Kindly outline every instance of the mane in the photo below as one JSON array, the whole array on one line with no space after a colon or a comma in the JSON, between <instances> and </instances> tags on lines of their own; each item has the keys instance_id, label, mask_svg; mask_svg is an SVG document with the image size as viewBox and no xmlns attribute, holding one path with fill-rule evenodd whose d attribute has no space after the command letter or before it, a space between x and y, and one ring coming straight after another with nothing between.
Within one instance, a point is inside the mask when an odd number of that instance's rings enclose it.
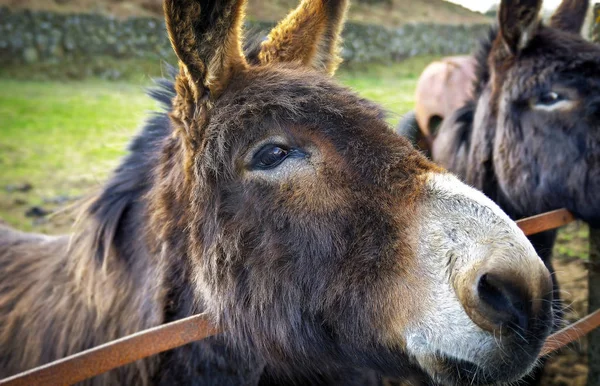
<instances>
[{"instance_id":1,"label":"mane","mask_svg":"<svg viewBox=\"0 0 600 386\"><path fill-rule=\"evenodd\" d=\"M76 230L73 237L72 246L87 239L86 246L97 261L101 263L105 262L114 246L117 235L124 224L124 220L128 213L132 213L134 206L141 205L143 198L151 187L153 171L157 163L162 142L172 131L168 113L172 108L171 103L176 93L173 80L176 74L177 68L167 65L168 78L159 79L155 80L155 86L147 89L147 95L159 103L162 111L155 112L148 118L140 131L133 139L127 147L128 153L114 171L112 176L99 192L84 202L75 225Z\"/></svg>"},{"instance_id":2,"label":"mane","mask_svg":"<svg viewBox=\"0 0 600 386\"><path fill-rule=\"evenodd\" d=\"M488 63L488 58L490 54L494 40L495 40L499 31L498 26L493 26L488 29L487 34L478 41L472 55L474 56L476 62L475 67L475 77L472 83L472 96L460 107L456 111L452 113L452 119L456 125L456 129L460 133L457 137L457 141L468 148L470 147L470 138L473 128L473 123L475 108L483 90L490 79L490 71Z\"/></svg>"},{"instance_id":3,"label":"mane","mask_svg":"<svg viewBox=\"0 0 600 386\"><path fill-rule=\"evenodd\" d=\"M488 63L488 58L492 48L493 43L497 36L499 30L497 26L493 26L488 29L487 34L477 42L472 55L475 59L475 77L472 83L472 96L460 107L456 111L452 113L452 119L458 127L455 129L461 131L457 138L458 142L470 147L469 139L471 134L475 108L483 90L490 79L490 71Z\"/></svg>"},{"instance_id":4,"label":"mane","mask_svg":"<svg viewBox=\"0 0 600 386\"><path fill-rule=\"evenodd\" d=\"M485 86L490 81L490 71L488 62L488 58L490 54L494 40L495 40L499 32L499 27L495 25L488 29L487 35L480 39L474 51L473 55L476 61L475 72L475 78L472 85L473 91L472 101L467 102L467 104L472 103L478 100Z\"/></svg>"}]
</instances>

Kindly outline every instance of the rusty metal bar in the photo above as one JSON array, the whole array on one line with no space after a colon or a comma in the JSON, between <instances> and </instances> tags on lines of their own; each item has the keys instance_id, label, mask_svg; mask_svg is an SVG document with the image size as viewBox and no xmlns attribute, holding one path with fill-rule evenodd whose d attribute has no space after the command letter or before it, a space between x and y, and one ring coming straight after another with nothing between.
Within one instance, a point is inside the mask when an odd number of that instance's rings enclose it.
<instances>
[{"instance_id":1,"label":"rusty metal bar","mask_svg":"<svg viewBox=\"0 0 600 386\"><path fill-rule=\"evenodd\" d=\"M199 314L137 333L47 364L5 379L0 381L0 386L42 386L71 385L96 376L113 369L161 352L169 350L219 333L204 314Z\"/></svg>"},{"instance_id":2,"label":"rusty metal bar","mask_svg":"<svg viewBox=\"0 0 600 386\"><path fill-rule=\"evenodd\" d=\"M554 229L572 222L576 219L567 209L560 209L529 217L516 221L517 225L521 228L526 235L530 235L553 229Z\"/></svg>"},{"instance_id":3,"label":"rusty metal bar","mask_svg":"<svg viewBox=\"0 0 600 386\"><path fill-rule=\"evenodd\" d=\"M597 310L576 322L555 333L548 337L539 355L541 357L553 352L582 337L588 334L599 326L600 326L600 310Z\"/></svg>"}]
</instances>

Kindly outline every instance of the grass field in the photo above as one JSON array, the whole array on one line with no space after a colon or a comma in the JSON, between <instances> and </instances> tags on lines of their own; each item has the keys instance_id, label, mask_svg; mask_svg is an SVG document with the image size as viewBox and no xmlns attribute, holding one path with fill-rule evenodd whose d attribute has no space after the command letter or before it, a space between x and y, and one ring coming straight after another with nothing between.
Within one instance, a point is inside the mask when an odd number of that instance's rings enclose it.
<instances>
[{"instance_id":1,"label":"grass field","mask_svg":"<svg viewBox=\"0 0 600 386\"><path fill-rule=\"evenodd\" d=\"M145 94L145 89L152 84L151 77L161 74L159 69L145 77L138 74L127 81L118 82L102 81L97 79L74 81L26 81L27 70L20 73L10 73L12 80L5 76L0 78L0 184L0 218L17 227L28 230L33 229L54 232L62 229L24 215L34 205L51 211L75 198L85 195L100 186L125 152L127 142L142 124L145 117L158 106ZM423 57L388 66L373 66L341 70L337 75L341 82L352 88L365 97L379 102L389 113L389 123L394 126L401 115L412 108L413 92L418 75L432 57ZM19 186L30 184L33 189L20 193Z\"/></svg>"},{"instance_id":2,"label":"grass field","mask_svg":"<svg viewBox=\"0 0 600 386\"><path fill-rule=\"evenodd\" d=\"M144 95L143 86L95 81L71 83L39 82L20 82L0 79L0 114L3 118L0 128L0 218L21 228L30 229L33 221L23 216L31 206L55 206L50 204L58 198L74 198L86 193L102 182L124 152L125 145L142 121L146 111L153 109L154 103ZM33 188L26 192L16 192L16 187L29 183Z\"/></svg>"}]
</instances>

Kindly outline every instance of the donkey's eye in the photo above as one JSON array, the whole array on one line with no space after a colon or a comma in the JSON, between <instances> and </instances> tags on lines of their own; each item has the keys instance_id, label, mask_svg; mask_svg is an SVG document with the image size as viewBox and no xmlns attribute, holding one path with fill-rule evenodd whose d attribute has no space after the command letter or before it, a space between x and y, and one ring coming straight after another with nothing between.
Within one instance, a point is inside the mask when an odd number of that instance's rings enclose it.
<instances>
[{"instance_id":1,"label":"donkey's eye","mask_svg":"<svg viewBox=\"0 0 600 386\"><path fill-rule=\"evenodd\" d=\"M553 91L542 94L538 99L537 104L549 106L561 101L565 99L564 96Z\"/></svg>"},{"instance_id":2,"label":"donkey's eye","mask_svg":"<svg viewBox=\"0 0 600 386\"><path fill-rule=\"evenodd\" d=\"M282 163L286 159L291 156L297 156L303 154L303 153L296 149L290 149L284 146L280 145L267 144L258 150L254 155L250 164L250 167L254 169L271 169L276 167Z\"/></svg>"}]
</instances>

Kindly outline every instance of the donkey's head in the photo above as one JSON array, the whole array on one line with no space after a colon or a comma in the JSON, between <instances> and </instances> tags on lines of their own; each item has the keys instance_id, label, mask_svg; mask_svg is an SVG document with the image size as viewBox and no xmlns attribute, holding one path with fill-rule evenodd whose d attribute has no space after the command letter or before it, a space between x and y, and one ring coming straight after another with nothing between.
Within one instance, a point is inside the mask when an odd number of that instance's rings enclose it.
<instances>
[{"instance_id":1,"label":"donkey's head","mask_svg":"<svg viewBox=\"0 0 600 386\"><path fill-rule=\"evenodd\" d=\"M487 55L488 72L483 71L482 88L473 125L488 132L495 145L488 150L493 153L493 164L501 190L508 196L509 206L522 215L533 214L565 206L587 221L600 223L600 201L597 196L600 189L600 47L579 37L588 6L588 0L564 0L546 26L537 19L542 0L517 1L505 0L501 3L499 15L499 32ZM492 155L482 155L482 163Z\"/></svg>"},{"instance_id":2,"label":"donkey's head","mask_svg":"<svg viewBox=\"0 0 600 386\"><path fill-rule=\"evenodd\" d=\"M444 383L465 379L477 383L514 380L530 370L549 328L551 285L548 272L520 230L494 203L432 164L388 128L378 107L335 84L330 77L338 65L339 37L347 1L305 1L270 33L251 64L241 52L241 30L244 1L166 0L165 9L169 36L180 61L172 112L173 135L165 142L155 190L150 197L154 206L153 218L165 258L187 260L197 301L226 331L232 343L262 358L275 371L297 371L316 374L347 365L370 366L393 374L415 365Z\"/></svg>"}]
</instances>

